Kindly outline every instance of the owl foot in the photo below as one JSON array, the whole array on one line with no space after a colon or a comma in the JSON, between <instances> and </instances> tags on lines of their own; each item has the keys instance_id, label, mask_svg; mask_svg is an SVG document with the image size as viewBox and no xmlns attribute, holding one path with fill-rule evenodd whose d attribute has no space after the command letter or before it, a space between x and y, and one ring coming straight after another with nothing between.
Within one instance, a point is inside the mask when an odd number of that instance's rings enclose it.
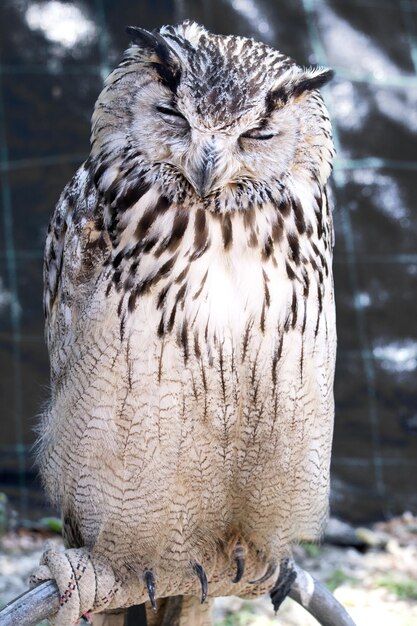
<instances>
[{"instance_id":1,"label":"owl foot","mask_svg":"<svg viewBox=\"0 0 417 626\"><path fill-rule=\"evenodd\" d=\"M275 584L271 590L270 595L275 612L277 612L283 601L287 596L297 576L296 572L289 559L284 559L280 564L280 569L278 578Z\"/></svg>"},{"instance_id":2,"label":"owl foot","mask_svg":"<svg viewBox=\"0 0 417 626\"><path fill-rule=\"evenodd\" d=\"M208 590L208 583L206 574L202 566L196 562L192 564L193 570L198 577L200 581L201 587L201 603L203 604L207 598Z\"/></svg>"},{"instance_id":3,"label":"owl foot","mask_svg":"<svg viewBox=\"0 0 417 626\"><path fill-rule=\"evenodd\" d=\"M156 596L155 578L152 572L146 569L144 576L144 578L148 592L150 601L152 607L155 612L157 611Z\"/></svg>"},{"instance_id":4,"label":"owl foot","mask_svg":"<svg viewBox=\"0 0 417 626\"><path fill-rule=\"evenodd\" d=\"M258 579L249 581L251 585L252 584L261 584L265 582L275 573L277 566L276 562L274 561L270 563L269 564L264 574Z\"/></svg>"},{"instance_id":5,"label":"owl foot","mask_svg":"<svg viewBox=\"0 0 417 626\"><path fill-rule=\"evenodd\" d=\"M235 549L234 554L236 565L236 573L234 578L232 581L233 583L237 583L241 580L244 573L245 564L244 549L241 545L237 545Z\"/></svg>"}]
</instances>

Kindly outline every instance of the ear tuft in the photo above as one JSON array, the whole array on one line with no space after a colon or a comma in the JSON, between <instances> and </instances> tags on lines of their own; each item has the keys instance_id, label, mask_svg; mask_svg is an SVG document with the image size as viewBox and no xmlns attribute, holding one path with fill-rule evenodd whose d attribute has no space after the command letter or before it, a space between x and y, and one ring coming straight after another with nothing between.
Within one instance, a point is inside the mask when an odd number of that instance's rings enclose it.
<instances>
[{"instance_id":1,"label":"ear tuft","mask_svg":"<svg viewBox=\"0 0 417 626\"><path fill-rule=\"evenodd\" d=\"M163 36L156 31L150 32L142 28L131 26L126 27L127 34L131 37L133 43L135 44L151 57L147 61L156 68L162 82L175 93L181 76L181 63L178 55L169 45Z\"/></svg>"},{"instance_id":2,"label":"ear tuft","mask_svg":"<svg viewBox=\"0 0 417 626\"><path fill-rule=\"evenodd\" d=\"M329 69L320 67L314 68L312 67L302 71L296 78L291 86L291 95L297 96L306 91L310 91L322 88L327 83L334 77L334 71Z\"/></svg>"},{"instance_id":3,"label":"ear tuft","mask_svg":"<svg viewBox=\"0 0 417 626\"><path fill-rule=\"evenodd\" d=\"M178 60L176 54L168 44L166 40L157 32L155 30L151 32L141 28L132 26L127 26L125 30L130 37L133 43L146 50L152 53L155 53L159 60L166 65L171 65Z\"/></svg>"},{"instance_id":4,"label":"ear tuft","mask_svg":"<svg viewBox=\"0 0 417 626\"><path fill-rule=\"evenodd\" d=\"M159 43L153 33L139 27L131 26L127 26L125 29L126 32L130 37L133 43L145 48L154 49Z\"/></svg>"}]
</instances>

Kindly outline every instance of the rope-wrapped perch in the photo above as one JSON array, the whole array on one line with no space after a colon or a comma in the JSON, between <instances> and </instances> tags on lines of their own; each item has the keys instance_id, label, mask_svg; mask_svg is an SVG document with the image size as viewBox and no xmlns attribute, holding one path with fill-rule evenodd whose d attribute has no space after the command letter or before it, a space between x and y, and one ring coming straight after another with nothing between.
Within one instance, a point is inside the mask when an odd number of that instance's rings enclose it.
<instances>
[{"instance_id":1,"label":"rope-wrapped perch","mask_svg":"<svg viewBox=\"0 0 417 626\"><path fill-rule=\"evenodd\" d=\"M289 596L311 614L321 626L355 626L355 624L344 608L324 585L315 579L307 572L298 566L294 565L297 576L291 588ZM55 613L59 607L59 591L54 581L48 581L26 592L7 605L0 613L0 626L34 626L40 621Z\"/></svg>"}]
</instances>

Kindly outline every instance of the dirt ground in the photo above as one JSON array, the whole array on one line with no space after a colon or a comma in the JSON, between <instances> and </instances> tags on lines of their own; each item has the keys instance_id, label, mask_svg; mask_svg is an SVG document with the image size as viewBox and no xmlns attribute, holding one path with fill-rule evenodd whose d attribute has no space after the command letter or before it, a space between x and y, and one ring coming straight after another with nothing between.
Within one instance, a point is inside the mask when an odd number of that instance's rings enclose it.
<instances>
[{"instance_id":1,"label":"dirt ground","mask_svg":"<svg viewBox=\"0 0 417 626\"><path fill-rule=\"evenodd\" d=\"M333 529L326 533L325 542L320 546L309 544L296 547L295 559L302 567L327 584L341 603L346 607L357 626L417 626L417 518L407 513L401 517L363 529L354 528L338 524L332 519ZM21 529L6 534L0 540L0 601L2 606L27 589L27 578L38 562L47 540L60 544L60 538L50 536L46 531ZM285 626L314 626L318 623L292 600L287 599L275 617L269 597L264 597L254 601L244 601L237 598L220 598L215 603L215 626L271 626L276 623ZM338 546L333 543L343 543L356 545Z\"/></svg>"}]
</instances>

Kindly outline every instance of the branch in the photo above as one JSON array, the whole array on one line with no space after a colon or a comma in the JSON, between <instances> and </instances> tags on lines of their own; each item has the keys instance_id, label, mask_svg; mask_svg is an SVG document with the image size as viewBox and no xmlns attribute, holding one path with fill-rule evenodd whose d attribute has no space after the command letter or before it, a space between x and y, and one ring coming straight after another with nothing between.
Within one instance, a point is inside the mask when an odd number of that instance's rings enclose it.
<instances>
[{"instance_id":1,"label":"branch","mask_svg":"<svg viewBox=\"0 0 417 626\"><path fill-rule=\"evenodd\" d=\"M294 568L297 574L296 578L289 593L290 597L299 604L315 618L321 626L355 626L354 622L345 609L338 601L324 584L314 578L307 572L298 566L294 564Z\"/></svg>"},{"instance_id":2,"label":"branch","mask_svg":"<svg viewBox=\"0 0 417 626\"><path fill-rule=\"evenodd\" d=\"M297 576L289 593L290 597L299 604L315 618L321 626L355 626L355 624L343 607L325 586L300 567L294 565ZM0 626L35 626L39 622L56 612L59 606L59 591L54 581L48 581L23 594L7 605L0 613Z\"/></svg>"},{"instance_id":3,"label":"branch","mask_svg":"<svg viewBox=\"0 0 417 626\"><path fill-rule=\"evenodd\" d=\"M55 581L47 581L24 593L7 605L0 613L0 626L36 626L36 624L54 614L59 609L59 592Z\"/></svg>"}]
</instances>

